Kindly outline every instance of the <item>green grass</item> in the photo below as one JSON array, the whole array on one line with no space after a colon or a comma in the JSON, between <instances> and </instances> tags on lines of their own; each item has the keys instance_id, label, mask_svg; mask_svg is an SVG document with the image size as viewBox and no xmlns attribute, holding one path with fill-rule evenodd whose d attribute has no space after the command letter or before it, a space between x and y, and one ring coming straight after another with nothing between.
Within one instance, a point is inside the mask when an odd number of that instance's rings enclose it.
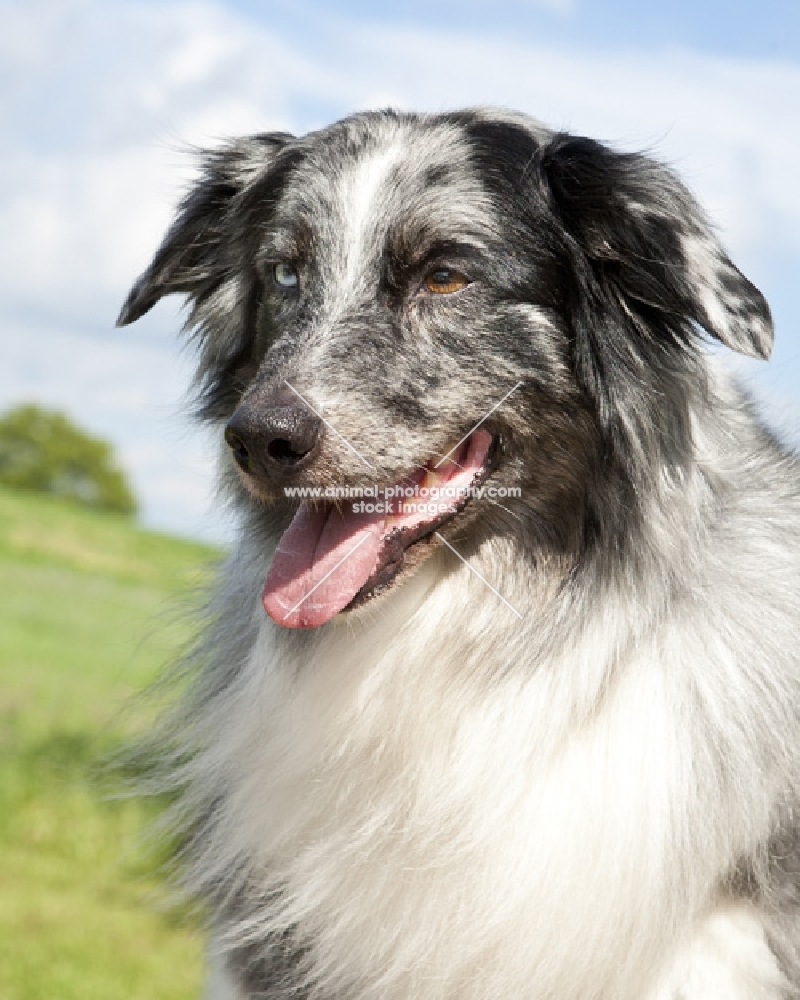
<instances>
[{"instance_id":1,"label":"green grass","mask_svg":"<svg viewBox=\"0 0 800 1000\"><path fill-rule=\"evenodd\" d=\"M217 552L205 546L143 531L122 517L89 512L46 497L0 489L0 1000L187 1000L200 996L202 961L200 937L190 918L171 908L154 860L143 847L142 831L151 813L140 801L109 798L96 764L146 722L147 711L134 697L172 660L190 634L185 613L192 594L205 580Z\"/></svg>"}]
</instances>

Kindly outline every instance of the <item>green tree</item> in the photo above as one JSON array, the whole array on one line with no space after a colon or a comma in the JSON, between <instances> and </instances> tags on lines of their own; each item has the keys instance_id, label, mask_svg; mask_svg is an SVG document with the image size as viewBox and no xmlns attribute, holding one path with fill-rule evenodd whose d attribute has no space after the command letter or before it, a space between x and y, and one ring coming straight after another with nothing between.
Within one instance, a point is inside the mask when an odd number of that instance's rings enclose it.
<instances>
[{"instance_id":1,"label":"green tree","mask_svg":"<svg viewBox=\"0 0 800 1000\"><path fill-rule=\"evenodd\" d=\"M44 492L68 498L88 506L130 514L135 511L136 502L123 473L116 464L109 444L80 430L62 413L45 409L33 404L25 404L12 409L0 418L0 482L11 486Z\"/></svg>"}]
</instances>

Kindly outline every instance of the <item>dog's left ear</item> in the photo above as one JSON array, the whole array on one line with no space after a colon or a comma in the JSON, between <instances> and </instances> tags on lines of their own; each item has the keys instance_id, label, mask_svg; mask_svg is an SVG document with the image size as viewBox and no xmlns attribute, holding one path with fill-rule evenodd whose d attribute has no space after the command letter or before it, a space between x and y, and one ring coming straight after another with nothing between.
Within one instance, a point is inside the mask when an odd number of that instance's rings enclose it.
<instances>
[{"instance_id":1,"label":"dog's left ear","mask_svg":"<svg viewBox=\"0 0 800 1000\"><path fill-rule=\"evenodd\" d=\"M693 197L669 170L640 155L615 152L592 140L561 134L554 137L541 151L541 164L549 189L551 205L570 237L590 283L605 296L612 295L620 309L635 317L661 315L669 328L691 319L731 349L758 358L769 358L774 332L769 308L763 295L732 263L720 245Z\"/></svg>"}]
</instances>

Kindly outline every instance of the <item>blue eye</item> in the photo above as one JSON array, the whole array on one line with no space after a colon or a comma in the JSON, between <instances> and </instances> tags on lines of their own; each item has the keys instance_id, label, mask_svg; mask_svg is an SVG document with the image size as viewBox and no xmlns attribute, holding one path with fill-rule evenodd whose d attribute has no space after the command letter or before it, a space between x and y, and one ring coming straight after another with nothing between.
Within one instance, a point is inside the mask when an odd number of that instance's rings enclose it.
<instances>
[{"instance_id":1,"label":"blue eye","mask_svg":"<svg viewBox=\"0 0 800 1000\"><path fill-rule=\"evenodd\" d=\"M279 262L274 265L273 270L274 279L277 285L285 289L295 288L298 284L298 273L294 264L290 262Z\"/></svg>"}]
</instances>

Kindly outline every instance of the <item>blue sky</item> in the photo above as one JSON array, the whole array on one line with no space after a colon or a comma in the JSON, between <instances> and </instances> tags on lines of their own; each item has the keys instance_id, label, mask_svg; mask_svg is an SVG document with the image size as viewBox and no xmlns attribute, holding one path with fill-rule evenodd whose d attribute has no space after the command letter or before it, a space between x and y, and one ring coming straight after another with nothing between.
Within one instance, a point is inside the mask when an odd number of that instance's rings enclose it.
<instances>
[{"instance_id":1,"label":"blue sky","mask_svg":"<svg viewBox=\"0 0 800 1000\"><path fill-rule=\"evenodd\" d=\"M317 35L320 23L342 17L373 24L413 26L500 37L524 36L558 44L624 49L635 47L683 46L707 53L756 58L796 60L800 57L800 6L793 0L730 0L726 3L704 0L673 0L648 4L638 0L502 0L488 4L479 0L406 0L401 4L377 4L368 0L355 0L349 3L325 4L296 0L265 4L259 0L233 0L229 6L292 37Z\"/></svg>"},{"instance_id":2,"label":"blue sky","mask_svg":"<svg viewBox=\"0 0 800 1000\"><path fill-rule=\"evenodd\" d=\"M776 352L770 366L734 362L784 436L800 441L800 185L800 4L793 0L648 4L626 0L414 0L398 5L242 0L196 3L147 0L0 0L4 29L0 43L0 335L0 407L28 398L64 408L85 425L113 439L134 481L146 523L189 534L224 537L229 528L214 510L211 489L216 445L186 423L181 407L192 364L177 342L181 303L164 301L141 324L116 332L113 320L128 287L156 246L178 196L191 177L190 146L213 144L230 135L273 128L303 132L358 108L391 105L430 110L485 102L516 107L553 125L595 136L627 149L646 148L675 167L705 205L735 261L762 288L772 304L777 326Z\"/></svg>"}]
</instances>

